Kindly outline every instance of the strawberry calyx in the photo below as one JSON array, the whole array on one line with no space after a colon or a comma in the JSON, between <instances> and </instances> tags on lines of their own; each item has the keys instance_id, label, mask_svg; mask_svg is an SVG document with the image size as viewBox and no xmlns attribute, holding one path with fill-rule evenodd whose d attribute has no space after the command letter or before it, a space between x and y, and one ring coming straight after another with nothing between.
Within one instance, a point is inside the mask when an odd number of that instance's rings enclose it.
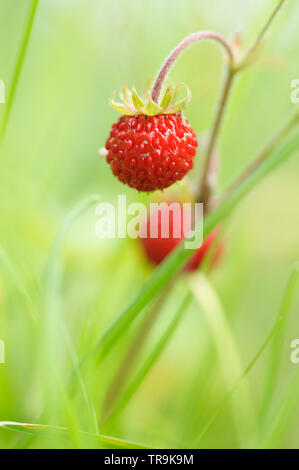
<instances>
[{"instance_id":1,"label":"strawberry calyx","mask_svg":"<svg viewBox=\"0 0 299 470\"><path fill-rule=\"evenodd\" d=\"M119 93L122 103L114 100L116 92L113 92L110 102L111 106L119 112L125 115L135 116L136 115L144 115L153 116L161 114L171 114L180 113L191 99L191 90L183 83L179 83L175 85L172 83L168 86L157 103L152 98L152 89L153 79L150 78L142 99L134 87L130 91L126 84ZM184 98L178 100L178 98L180 87L183 87L186 94Z\"/></svg>"}]
</instances>

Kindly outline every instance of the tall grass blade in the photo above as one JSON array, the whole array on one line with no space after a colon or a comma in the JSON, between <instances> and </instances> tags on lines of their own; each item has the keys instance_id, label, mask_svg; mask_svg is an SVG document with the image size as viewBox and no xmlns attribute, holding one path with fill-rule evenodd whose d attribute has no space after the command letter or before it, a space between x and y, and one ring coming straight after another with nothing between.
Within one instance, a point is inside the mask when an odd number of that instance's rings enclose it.
<instances>
[{"instance_id":1,"label":"tall grass blade","mask_svg":"<svg viewBox=\"0 0 299 470\"><path fill-rule=\"evenodd\" d=\"M286 286L280 309L280 317L283 319L280 324L278 331L273 340L267 370L264 389L264 395L261 407L260 416L261 436L263 433L264 423L269 410L277 381L282 356L283 344L283 339L284 337L287 312L290 310L294 296L299 276L299 263L294 266L294 267L291 273Z\"/></svg>"},{"instance_id":2,"label":"tall grass blade","mask_svg":"<svg viewBox=\"0 0 299 470\"><path fill-rule=\"evenodd\" d=\"M25 29L21 46L14 70L10 89L5 107L2 124L0 132L0 148L5 136L6 130L10 117L13 104L21 73L29 41L36 12L38 4L38 0L32 0L31 6L28 17L27 25Z\"/></svg>"},{"instance_id":3,"label":"tall grass blade","mask_svg":"<svg viewBox=\"0 0 299 470\"><path fill-rule=\"evenodd\" d=\"M206 277L200 273L192 276L189 281L193 295L198 303L207 323L217 350L217 354L221 370L228 389L231 388L242 373L242 364L239 352L224 310L219 298ZM246 446L256 428L257 423L254 408L246 380L239 387L238 393L234 394L232 398L232 409L237 432L242 447Z\"/></svg>"},{"instance_id":4,"label":"tall grass blade","mask_svg":"<svg viewBox=\"0 0 299 470\"><path fill-rule=\"evenodd\" d=\"M0 428L6 429L12 431L16 431L34 434L39 436L51 434L63 436L67 438L69 433L69 429L64 427L50 425L40 424L25 423L10 421L0 421ZM137 443L105 435L99 434L95 434L83 431L78 431L81 435L90 437L99 443L106 447L113 447L127 449L150 449L151 447L147 446Z\"/></svg>"},{"instance_id":5,"label":"tall grass blade","mask_svg":"<svg viewBox=\"0 0 299 470\"><path fill-rule=\"evenodd\" d=\"M251 370L262 355L265 350L273 338L279 331L285 320L285 316L286 316L289 310L285 309L283 311L279 310L277 318L275 323L265 341L243 373L236 382L229 392L228 392L215 410L213 414L198 436L197 443L199 443L210 428L228 401L236 391L241 383Z\"/></svg>"},{"instance_id":6,"label":"tall grass blade","mask_svg":"<svg viewBox=\"0 0 299 470\"><path fill-rule=\"evenodd\" d=\"M12 262L1 244L0 246L0 259L6 267L16 287L17 291L19 291L24 299L28 307L32 321L37 324L39 317L39 313L34 301L23 283L20 279L18 274Z\"/></svg>"}]
</instances>

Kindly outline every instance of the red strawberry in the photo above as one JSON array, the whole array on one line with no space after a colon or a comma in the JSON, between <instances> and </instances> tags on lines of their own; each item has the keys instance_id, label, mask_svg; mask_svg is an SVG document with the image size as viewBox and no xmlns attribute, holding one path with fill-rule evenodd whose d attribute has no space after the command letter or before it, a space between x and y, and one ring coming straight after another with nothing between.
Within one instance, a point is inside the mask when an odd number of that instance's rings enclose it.
<instances>
[{"instance_id":1,"label":"red strawberry","mask_svg":"<svg viewBox=\"0 0 299 470\"><path fill-rule=\"evenodd\" d=\"M151 79L142 99L133 86L131 92L127 86L123 86L120 96L123 103L115 102L113 93L110 104L118 111L124 114L112 127L106 146L108 153L106 158L111 167L114 174L122 182L140 191L150 192L158 189L163 190L182 178L193 166L193 160L196 153L197 141L196 135L186 119L182 115L182 110L191 98L191 93L187 86L181 83L185 90L186 96L178 101L179 85L170 85L166 90L160 100L153 101L152 94Z\"/></svg>"},{"instance_id":2,"label":"red strawberry","mask_svg":"<svg viewBox=\"0 0 299 470\"><path fill-rule=\"evenodd\" d=\"M147 230L147 236L140 239L145 252L149 261L156 265L160 264L173 250L180 242L183 238L183 211L179 205L174 205L173 210L169 210L167 206L161 206L158 210L158 218L152 211L149 215L146 222ZM184 269L190 271L196 270L201 264L219 233L219 229L215 229L204 241L202 245L193 255L186 265ZM222 253L223 249L223 244L220 242L214 251L211 261L211 265L214 265ZM168 216L169 228L169 238L162 238L161 227L163 220ZM158 237L156 238L150 238L150 229L154 229L155 224L159 224L156 226ZM176 222L181 220L179 227L176 227ZM176 232L180 232L180 236L176 237Z\"/></svg>"},{"instance_id":3,"label":"red strawberry","mask_svg":"<svg viewBox=\"0 0 299 470\"><path fill-rule=\"evenodd\" d=\"M140 191L150 192L158 189L161 190L182 179L193 166L193 160L196 153L197 141L196 135L186 119L179 114L159 114L154 116L141 115L131 116L122 116L112 127L106 146L108 153L106 160L111 166L113 173L122 182Z\"/></svg>"}]
</instances>

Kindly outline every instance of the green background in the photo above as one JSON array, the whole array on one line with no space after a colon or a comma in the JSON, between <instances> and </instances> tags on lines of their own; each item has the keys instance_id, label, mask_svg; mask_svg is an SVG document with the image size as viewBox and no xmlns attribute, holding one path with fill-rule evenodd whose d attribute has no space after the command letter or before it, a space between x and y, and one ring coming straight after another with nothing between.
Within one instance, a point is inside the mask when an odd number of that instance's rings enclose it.
<instances>
[{"instance_id":1,"label":"green background","mask_svg":"<svg viewBox=\"0 0 299 470\"><path fill-rule=\"evenodd\" d=\"M50 0L40 0L21 71L4 142L1 150L0 191L0 337L5 343L6 363L0 365L0 420L38 422L70 427L70 437L64 440L55 435L35 436L27 441L22 434L0 429L0 447L82 447L95 445L76 431L91 429L83 399L66 394L66 382L72 366L66 338L70 339L79 358L90 352L105 329L132 298L152 270L136 240L98 240L95 234L96 215L93 207L75 221L59 253L52 250L55 238L69 212L86 197L96 193L104 201L116 202L117 194L126 194L129 202L149 202L153 196L141 195L119 183L104 160L98 157L97 150L104 145L111 126L119 115L108 105L109 97L125 83L142 91L149 77L155 75L165 56L186 35L202 29L217 30L229 39L235 31L241 31L243 47L249 46L276 2L270 0ZM194 300L167 347L118 418L101 427L101 405L112 376L138 328L138 320L98 370L95 379L86 383L103 433L157 447L195 447L201 430L229 388L224 375L231 367L227 354L223 324L218 324L216 345L201 311ZM221 264L208 277L222 304L227 327L236 344L237 358L243 371L264 340L273 325L291 266L299 259L298 154L257 188L235 212L226 227L226 252ZM299 78L298 2L290 0L271 28L261 57L236 81L219 140L221 163L219 191L226 187L283 123L292 116L296 108L290 99L292 79ZM263 402L264 379L271 363L271 348L260 360L247 378L244 395L226 405L201 442L202 447L232 447L249 446L298 447L298 406L299 367L290 363L290 341L299 336L298 295L291 309L279 360L277 385ZM202 43L189 49L171 71L171 79L188 83L194 97L184 113L200 137L198 160L212 121L222 76L224 56L212 43ZM28 18L31 2L24 0L0 0L0 79L4 80L8 95ZM182 281L175 289L165 307L138 362L141 364L171 319L187 286ZM239 438L253 416L256 422L245 441ZM288 392L285 409L276 429L275 420L281 410L280 399ZM53 259L61 259L62 271L51 268ZM268 410L265 422L258 424L265 406ZM0 104L1 121L6 104ZM60 322L66 327L61 334Z\"/></svg>"}]
</instances>

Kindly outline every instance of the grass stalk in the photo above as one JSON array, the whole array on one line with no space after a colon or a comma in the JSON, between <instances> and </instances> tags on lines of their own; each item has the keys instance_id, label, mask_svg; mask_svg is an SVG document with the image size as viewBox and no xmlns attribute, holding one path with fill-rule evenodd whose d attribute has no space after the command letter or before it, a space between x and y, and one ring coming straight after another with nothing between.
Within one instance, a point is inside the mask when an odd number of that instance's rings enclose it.
<instances>
[{"instance_id":1,"label":"grass stalk","mask_svg":"<svg viewBox=\"0 0 299 470\"><path fill-rule=\"evenodd\" d=\"M2 145L11 114L11 112L13 105L22 70L28 46L37 9L39 0L32 0L31 5L28 16L27 24L24 32L22 42L16 62L12 78L10 90L8 95L7 104L6 102L0 133L0 147Z\"/></svg>"},{"instance_id":2,"label":"grass stalk","mask_svg":"<svg viewBox=\"0 0 299 470\"><path fill-rule=\"evenodd\" d=\"M283 296L282 308L279 309L277 317L273 327L272 328L266 339L252 360L239 378L231 389L225 396L216 409L200 433L196 440L197 444L199 444L219 415L228 401L236 391L244 379L249 373L266 349L273 338L280 332L282 327L284 323L290 307L294 292L295 283L297 280L298 273L297 268L293 271L290 278Z\"/></svg>"}]
</instances>

